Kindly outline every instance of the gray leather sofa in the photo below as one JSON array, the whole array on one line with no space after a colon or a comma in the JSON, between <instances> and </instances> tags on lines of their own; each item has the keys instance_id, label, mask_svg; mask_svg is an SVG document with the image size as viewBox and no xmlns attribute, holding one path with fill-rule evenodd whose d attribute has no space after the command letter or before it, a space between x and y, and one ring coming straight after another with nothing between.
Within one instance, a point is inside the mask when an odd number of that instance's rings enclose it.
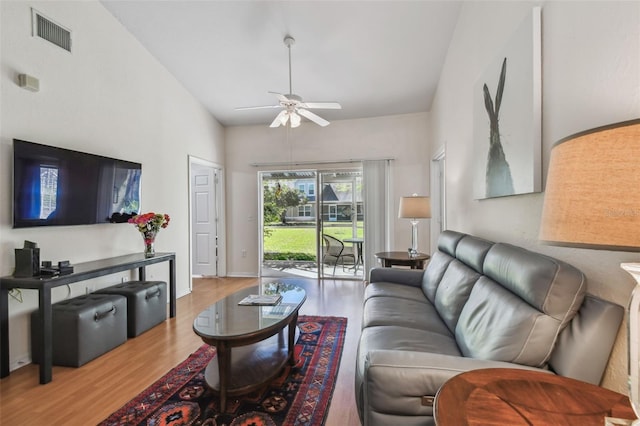
<instances>
[{"instance_id":1,"label":"gray leather sofa","mask_svg":"<svg viewBox=\"0 0 640 426\"><path fill-rule=\"evenodd\" d=\"M366 425L416 425L433 424L433 400L439 388L450 378L464 371L485 368L514 368L542 370L597 384L601 381L613 344L624 314L623 307L586 294L586 277L577 269L561 261L508 244L496 243L453 231L445 231L440 236L438 248L424 271L386 268L372 268L365 294L362 330L358 349L355 383L356 397L361 421Z\"/></svg>"}]
</instances>

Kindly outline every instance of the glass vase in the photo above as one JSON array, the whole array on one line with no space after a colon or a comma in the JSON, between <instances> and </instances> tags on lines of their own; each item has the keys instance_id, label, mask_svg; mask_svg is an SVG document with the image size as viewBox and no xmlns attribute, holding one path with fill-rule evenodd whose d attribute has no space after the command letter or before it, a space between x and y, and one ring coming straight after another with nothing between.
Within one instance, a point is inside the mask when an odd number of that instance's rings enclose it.
<instances>
[{"instance_id":1,"label":"glass vase","mask_svg":"<svg viewBox=\"0 0 640 426\"><path fill-rule=\"evenodd\" d=\"M147 232L142 233L142 236L144 240L145 247L144 252L145 258L155 257L155 252L154 245L156 233L154 232L149 231Z\"/></svg>"},{"instance_id":2,"label":"glass vase","mask_svg":"<svg viewBox=\"0 0 640 426\"><path fill-rule=\"evenodd\" d=\"M144 254L146 259L147 258L154 257L155 255L154 242L153 240L149 241L146 241L145 244Z\"/></svg>"}]
</instances>

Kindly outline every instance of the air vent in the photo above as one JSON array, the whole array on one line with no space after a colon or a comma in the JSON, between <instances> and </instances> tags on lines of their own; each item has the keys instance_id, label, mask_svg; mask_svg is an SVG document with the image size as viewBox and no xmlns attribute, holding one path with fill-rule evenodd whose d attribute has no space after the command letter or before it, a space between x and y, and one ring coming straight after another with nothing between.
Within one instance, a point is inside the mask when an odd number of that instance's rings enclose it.
<instances>
[{"instance_id":1,"label":"air vent","mask_svg":"<svg viewBox=\"0 0 640 426\"><path fill-rule=\"evenodd\" d=\"M71 31L63 27L44 16L39 12L32 8L33 26L33 35L48 41L69 52L71 52Z\"/></svg>"}]
</instances>

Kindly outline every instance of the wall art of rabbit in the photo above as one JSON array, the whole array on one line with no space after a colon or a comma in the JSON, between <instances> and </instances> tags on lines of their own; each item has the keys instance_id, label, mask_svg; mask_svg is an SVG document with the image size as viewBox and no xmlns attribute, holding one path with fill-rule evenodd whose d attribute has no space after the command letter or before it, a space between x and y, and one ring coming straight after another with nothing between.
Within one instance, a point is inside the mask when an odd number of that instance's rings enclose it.
<instances>
[{"instance_id":1,"label":"wall art of rabbit","mask_svg":"<svg viewBox=\"0 0 640 426\"><path fill-rule=\"evenodd\" d=\"M495 104L492 100L486 82L483 87L485 107L490 121L490 131L489 148L486 167L486 197L496 197L515 194L510 167L505 155L501 141L499 127L499 113L501 105L506 76L507 57L503 61L495 99Z\"/></svg>"}]
</instances>

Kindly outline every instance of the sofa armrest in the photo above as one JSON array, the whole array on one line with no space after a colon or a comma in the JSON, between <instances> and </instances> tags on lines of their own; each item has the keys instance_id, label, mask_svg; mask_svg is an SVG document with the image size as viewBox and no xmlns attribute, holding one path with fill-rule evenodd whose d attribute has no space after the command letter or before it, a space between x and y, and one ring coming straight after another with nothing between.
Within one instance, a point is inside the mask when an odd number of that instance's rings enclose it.
<instances>
[{"instance_id":1,"label":"sofa armrest","mask_svg":"<svg viewBox=\"0 0 640 426\"><path fill-rule=\"evenodd\" d=\"M386 268L379 267L370 269L369 283L380 282L390 282L417 287L421 286L424 273L424 270L414 270L394 268Z\"/></svg>"},{"instance_id":2,"label":"sofa armrest","mask_svg":"<svg viewBox=\"0 0 640 426\"><path fill-rule=\"evenodd\" d=\"M364 384L365 388L364 413L365 420L370 415L375 416L379 413L394 415L419 416L433 416L433 410L432 401L440 387L448 380L454 376L469 370L488 368L513 368L540 371L551 373L547 370L505 362L484 360L454 356L421 352L389 350L376 350L369 352L365 361Z\"/></svg>"},{"instance_id":3,"label":"sofa armrest","mask_svg":"<svg viewBox=\"0 0 640 426\"><path fill-rule=\"evenodd\" d=\"M601 382L616 338L619 332L624 316L624 307L587 294L578 313L564 330L560 333L549 362L550 368L558 374L597 385Z\"/></svg>"}]
</instances>

